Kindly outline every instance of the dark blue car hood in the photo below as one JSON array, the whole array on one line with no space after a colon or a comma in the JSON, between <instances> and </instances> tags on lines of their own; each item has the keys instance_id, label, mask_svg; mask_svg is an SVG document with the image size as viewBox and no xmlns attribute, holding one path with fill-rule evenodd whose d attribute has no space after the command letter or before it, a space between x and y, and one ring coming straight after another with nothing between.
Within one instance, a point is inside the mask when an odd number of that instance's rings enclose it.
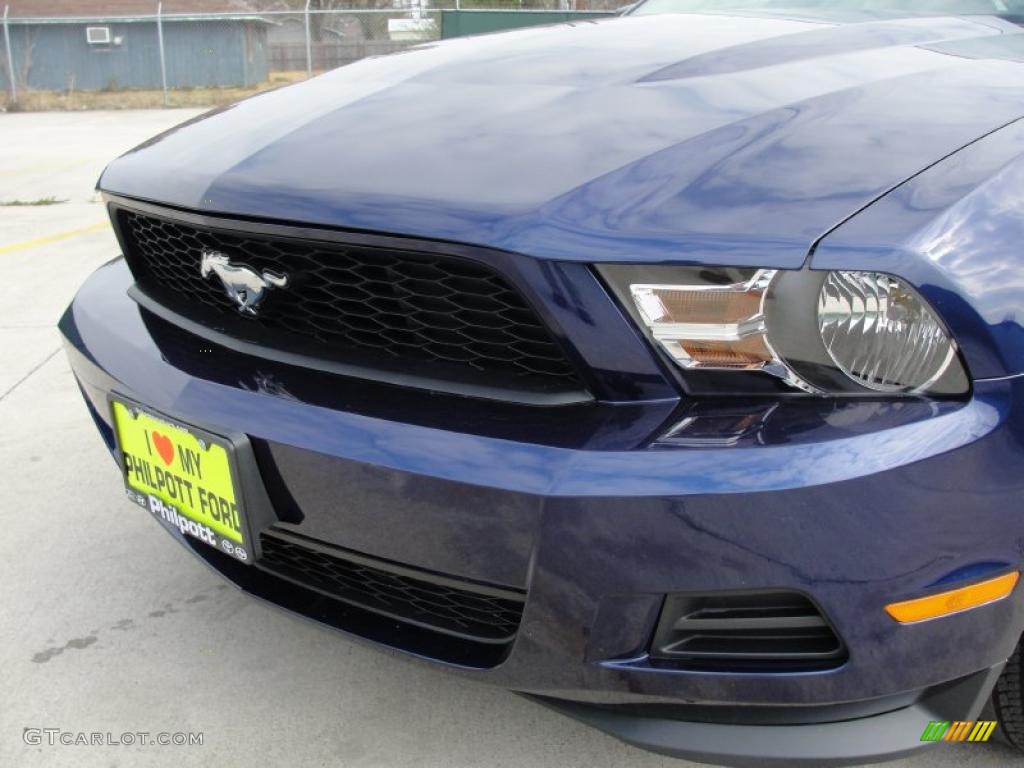
<instances>
[{"instance_id":1,"label":"dark blue car hood","mask_svg":"<svg viewBox=\"0 0 1024 768\"><path fill-rule=\"evenodd\" d=\"M1021 27L995 17L901 19L855 23L707 15L669 15L617 18L449 41L361 62L215 112L157 137L109 165L99 184L107 192L211 212L462 241L554 258L593 261L693 261L789 267L801 265L815 239L884 192L981 136L1024 116L1024 46Z\"/></svg>"}]
</instances>

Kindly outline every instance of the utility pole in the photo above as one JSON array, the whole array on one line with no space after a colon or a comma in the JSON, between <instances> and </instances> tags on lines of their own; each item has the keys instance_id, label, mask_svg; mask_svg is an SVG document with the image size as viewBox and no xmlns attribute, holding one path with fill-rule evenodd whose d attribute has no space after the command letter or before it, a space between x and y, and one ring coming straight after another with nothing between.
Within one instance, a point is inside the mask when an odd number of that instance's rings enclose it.
<instances>
[{"instance_id":1,"label":"utility pole","mask_svg":"<svg viewBox=\"0 0 1024 768\"><path fill-rule=\"evenodd\" d=\"M9 6L5 5L3 17L3 27L7 60L8 77L10 82L11 101L12 105L17 103L17 89L13 53L9 31L9 24L8 20Z\"/></svg>"}]
</instances>

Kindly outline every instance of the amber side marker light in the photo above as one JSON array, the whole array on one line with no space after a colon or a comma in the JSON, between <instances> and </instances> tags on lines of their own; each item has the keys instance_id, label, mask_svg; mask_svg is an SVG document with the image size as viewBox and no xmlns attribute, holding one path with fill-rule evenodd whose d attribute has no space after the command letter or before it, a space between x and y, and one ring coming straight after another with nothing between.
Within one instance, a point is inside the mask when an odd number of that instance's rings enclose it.
<instances>
[{"instance_id":1,"label":"amber side marker light","mask_svg":"<svg viewBox=\"0 0 1024 768\"><path fill-rule=\"evenodd\" d=\"M941 617L984 605L1007 597L1013 590L1020 576L1018 570L968 586L924 597L890 604L885 607L886 612L899 623L912 623Z\"/></svg>"}]
</instances>

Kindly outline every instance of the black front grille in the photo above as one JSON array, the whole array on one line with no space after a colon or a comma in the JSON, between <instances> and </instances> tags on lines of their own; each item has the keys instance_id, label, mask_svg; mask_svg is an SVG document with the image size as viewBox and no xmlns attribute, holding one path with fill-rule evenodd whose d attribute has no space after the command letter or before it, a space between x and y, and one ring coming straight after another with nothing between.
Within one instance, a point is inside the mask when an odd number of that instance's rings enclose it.
<instances>
[{"instance_id":1,"label":"black front grille","mask_svg":"<svg viewBox=\"0 0 1024 768\"><path fill-rule=\"evenodd\" d=\"M275 531L261 534L262 555L258 563L259 567L335 598L374 612L445 634L488 644L510 644L518 630L525 598L523 593L505 588L460 581L366 557L302 537Z\"/></svg>"},{"instance_id":2,"label":"black front grille","mask_svg":"<svg viewBox=\"0 0 1024 768\"><path fill-rule=\"evenodd\" d=\"M836 666L845 660L844 645L820 610L805 596L791 592L740 592L703 595L671 595L667 597L652 646L651 659L683 667L739 670L748 669L783 671Z\"/></svg>"},{"instance_id":3,"label":"black front grille","mask_svg":"<svg viewBox=\"0 0 1024 768\"><path fill-rule=\"evenodd\" d=\"M488 266L459 257L330 242L202 226L120 208L117 215L127 259L138 284L146 294L168 308L215 331L266 347L367 368L389 369L456 381L541 391L574 391L582 389L575 371L547 327L516 289ZM215 274L201 276L200 261L204 251L217 252L257 272L288 276L286 287L269 289L255 316L241 314Z\"/></svg>"}]
</instances>

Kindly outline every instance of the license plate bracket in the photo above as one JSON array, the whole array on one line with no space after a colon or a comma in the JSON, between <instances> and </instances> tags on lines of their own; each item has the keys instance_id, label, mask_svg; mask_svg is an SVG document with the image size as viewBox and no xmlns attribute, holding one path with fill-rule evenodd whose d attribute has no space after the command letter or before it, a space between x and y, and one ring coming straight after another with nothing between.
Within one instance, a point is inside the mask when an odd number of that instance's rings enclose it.
<instances>
[{"instance_id":1,"label":"license plate bracket","mask_svg":"<svg viewBox=\"0 0 1024 768\"><path fill-rule=\"evenodd\" d=\"M111 393L108 398L118 456L128 498L147 511L166 528L216 549L245 564L252 564L259 556L258 532L271 514L264 494L254 493L255 466L251 448L246 437L219 434L170 416L118 393ZM240 471L243 464L250 468L249 472Z\"/></svg>"}]
</instances>

